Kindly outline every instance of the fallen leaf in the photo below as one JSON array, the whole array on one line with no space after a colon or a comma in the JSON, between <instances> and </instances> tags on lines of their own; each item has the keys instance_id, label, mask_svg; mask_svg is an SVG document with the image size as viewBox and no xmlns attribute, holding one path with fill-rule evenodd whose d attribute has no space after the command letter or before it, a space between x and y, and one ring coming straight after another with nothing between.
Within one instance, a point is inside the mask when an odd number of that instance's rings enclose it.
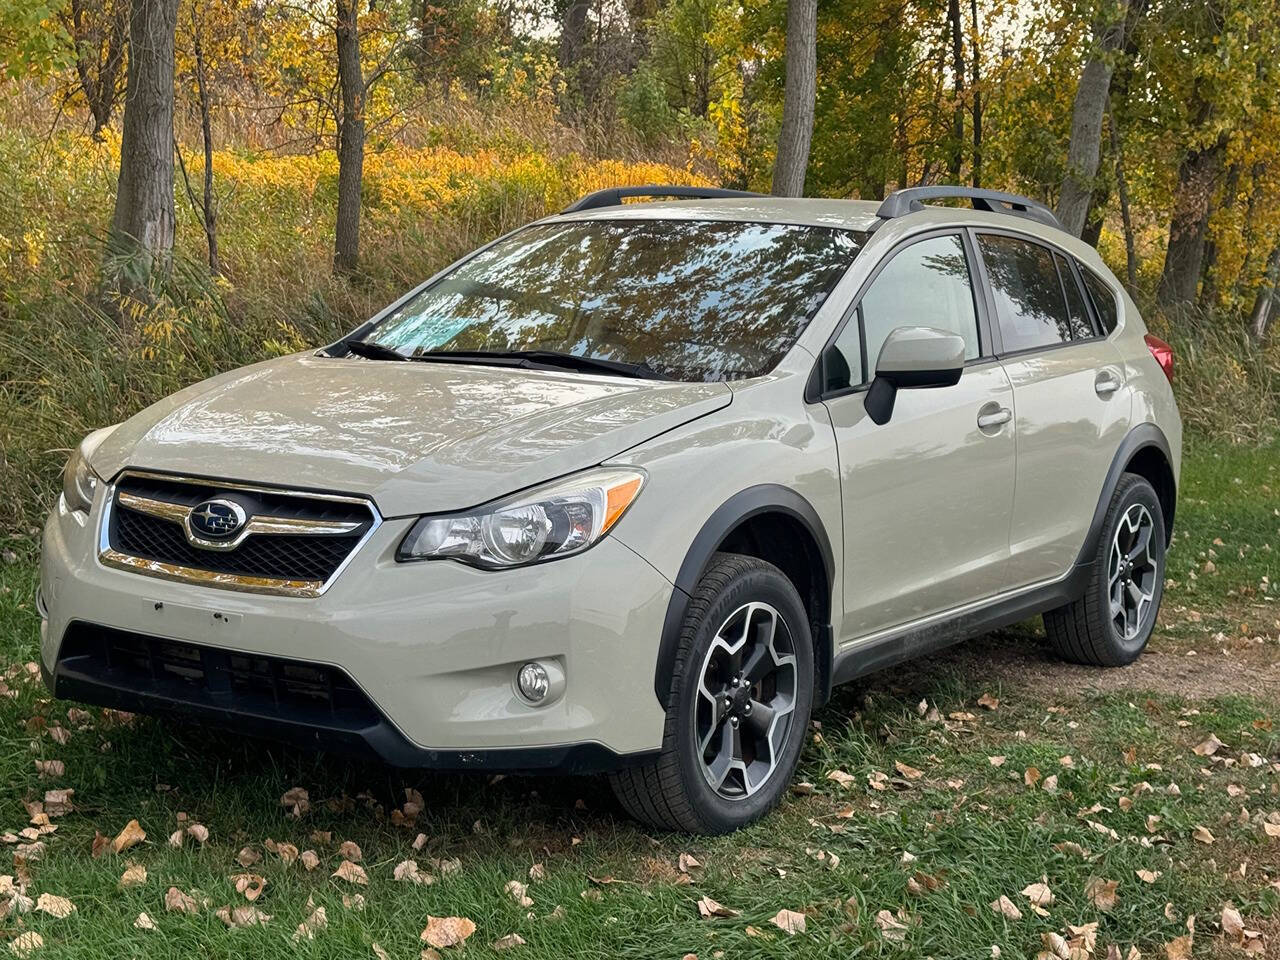
<instances>
[{"instance_id":1,"label":"fallen leaf","mask_svg":"<svg viewBox=\"0 0 1280 960\"><path fill-rule=\"evenodd\" d=\"M1242 917L1238 910L1228 903L1222 910L1221 917L1221 927L1224 934L1235 940L1242 938L1245 929Z\"/></svg>"},{"instance_id":2,"label":"fallen leaf","mask_svg":"<svg viewBox=\"0 0 1280 960\"><path fill-rule=\"evenodd\" d=\"M908 929L906 925L901 922L888 909L883 909L876 914L875 921L885 939L894 942L900 942L904 940Z\"/></svg>"},{"instance_id":3,"label":"fallen leaf","mask_svg":"<svg viewBox=\"0 0 1280 960\"><path fill-rule=\"evenodd\" d=\"M298 848L294 845L289 843L278 843L276 846L276 855L286 864L291 864L297 860L299 856Z\"/></svg>"},{"instance_id":4,"label":"fallen leaf","mask_svg":"<svg viewBox=\"0 0 1280 960\"><path fill-rule=\"evenodd\" d=\"M422 872L415 860L407 859L397 864L393 870L393 880L401 882L407 882L417 884L430 884L434 882L434 878L429 874Z\"/></svg>"},{"instance_id":5,"label":"fallen leaf","mask_svg":"<svg viewBox=\"0 0 1280 960\"><path fill-rule=\"evenodd\" d=\"M528 875L531 881L537 882L543 880L545 876L545 866L541 863L535 863L529 868Z\"/></svg>"},{"instance_id":6,"label":"fallen leaf","mask_svg":"<svg viewBox=\"0 0 1280 960\"><path fill-rule=\"evenodd\" d=\"M247 927L265 924L271 920L271 916L263 912L255 906L249 905L240 905L235 907L225 906L218 908L214 914L229 927Z\"/></svg>"},{"instance_id":7,"label":"fallen leaf","mask_svg":"<svg viewBox=\"0 0 1280 960\"><path fill-rule=\"evenodd\" d=\"M1204 844L1212 844L1215 839L1211 832L1205 827L1201 825L1195 827L1192 833L1192 837L1197 841Z\"/></svg>"},{"instance_id":8,"label":"fallen leaf","mask_svg":"<svg viewBox=\"0 0 1280 960\"><path fill-rule=\"evenodd\" d=\"M306 850L301 853L299 858L302 865L307 871L311 871L315 869L319 866L320 862L318 855L312 850Z\"/></svg>"},{"instance_id":9,"label":"fallen leaf","mask_svg":"<svg viewBox=\"0 0 1280 960\"><path fill-rule=\"evenodd\" d=\"M517 933L511 933L493 942L492 949L496 951L506 950L525 945L526 941Z\"/></svg>"},{"instance_id":10,"label":"fallen leaf","mask_svg":"<svg viewBox=\"0 0 1280 960\"><path fill-rule=\"evenodd\" d=\"M265 878L256 874L244 873L235 875L231 877L237 892L242 894L249 902L256 901L261 894L267 882Z\"/></svg>"},{"instance_id":11,"label":"fallen leaf","mask_svg":"<svg viewBox=\"0 0 1280 960\"><path fill-rule=\"evenodd\" d=\"M360 894L356 894L352 895L344 893L342 897L342 904L344 909L360 911L364 910L366 903L364 896Z\"/></svg>"},{"instance_id":12,"label":"fallen leaf","mask_svg":"<svg viewBox=\"0 0 1280 960\"><path fill-rule=\"evenodd\" d=\"M833 781L842 787L847 787L856 782L856 778L852 775L842 770L837 769L831 771L826 775L826 779Z\"/></svg>"},{"instance_id":13,"label":"fallen leaf","mask_svg":"<svg viewBox=\"0 0 1280 960\"><path fill-rule=\"evenodd\" d=\"M1022 895L1028 898L1033 906L1046 907L1053 905L1054 897L1046 882L1031 883L1021 891Z\"/></svg>"},{"instance_id":14,"label":"fallen leaf","mask_svg":"<svg viewBox=\"0 0 1280 960\"><path fill-rule=\"evenodd\" d=\"M351 841L344 841L339 847L337 852L340 857L354 862L358 862L362 860L362 852L359 846Z\"/></svg>"},{"instance_id":15,"label":"fallen leaf","mask_svg":"<svg viewBox=\"0 0 1280 960\"><path fill-rule=\"evenodd\" d=\"M193 898L172 885L166 892L164 900L165 909L168 911L194 914L198 913L198 905Z\"/></svg>"},{"instance_id":16,"label":"fallen leaf","mask_svg":"<svg viewBox=\"0 0 1280 960\"><path fill-rule=\"evenodd\" d=\"M1193 748L1193 752L1200 756L1212 756L1226 745L1214 735L1210 735L1207 739Z\"/></svg>"},{"instance_id":17,"label":"fallen leaf","mask_svg":"<svg viewBox=\"0 0 1280 960\"><path fill-rule=\"evenodd\" d=\"M9 950L18 957L26 957L43 946L43 940L39 933L32 930L19 935L9 943Z\"/></svg>"},{"instance_id":18,"label":"fallen leaf","mask_svg":"<svg viewBox=\"0 0 1280 960\"><path fill-rule=\"evenodd\" d=\"M993 912L1001 914L1011 920L1020 920L1022 917L1022 913L1014 903L1005 895L1001 895L998 899L994 901L989 905Z\"/></svg>"},{"instance_id":19,"label":"fallen leaf","mask_svg":"<svg viewBox=\"0 0 1280 960\"><path fill-rule=\"evenodd\" d=\"M1041 771L1036 767L1032 766L1027 768L1024 773L1024 784L1029 787L1034 787L1041 779Z\"/></svg>"},{"instance_id":20,"label":"fallen leaf","mask_svg":"<svg viewBox=\"0 0 1280 960\"><path fill-rule=\"evenodd\" d=\"M424 833L418 833L411 845L412 849L415 851L421 851L426 845L428 841L428 836Z\"/></svg>"},{"instance_id":21,"label":"fallen leaf","mask_svg":"<svg viewBox=\"0 0 1280 960\"><path fill-rule=\"evenodd\" d=\"M771 923L790 935L806 932L806 919L805 914L783 908L771 919Z\"/></svg>"},{"instance_id":22,"label":"fallen leaf","mask_svg":"<svg viewBox=\"0 0 1280 960\"><path fill-rule=\"evenodd\" d=\"M1058 776L1054 774L1045 778L1041 784L1041 789L1046 792L1052 794L1056 794L1058 790Z\"/></svg>"},{"instance_id":23,"label":"fallen leaf","mask_svg":"<svg viewBox=\"0 0 1280 960\"><path fill-rule=\"evenodd\" d=\"M317 906L309 916L298 925L292 938L295 943L303 940L313 940L316 932L327 927L327 914L324 906Z\"/></svg>"},{"instance_id":24,"label":"fallen leaf","mask_svg":"<svg viewBox=\"0 0 1280 960\"><path fill-rule=\"evenodd\" d=\"M363 868L349 860L343 860L331 876L340 878L352 883L363 885L368 885L368 878Z\"/></svg>"},{"instance_id":25,"label":"fallen leaf","mask_svg":"<svg viewBox=\"0 0 1280 960\"><path fill-rule=\"evenodd\" d=\"M895 769L900 775L909 780L916 780L923 776L923 772L900 761L895 763Z\"/></svg>"},{"instance_id":26,"label":"fallen leaf","mask_svg":"<svg viewBox=\"0 0 1280 960\"><path fill-rule=\"evenodd\" d=\"M683 852L679 854L677 864L678 870L682 873L689 873L694 870L703 868L701 862L688 853Z\"/></svg>"},{"instance_id":27,"label":"fallen leaf","mask_svg":"<svg viewBox=\"0 0 1280 960\"><path fill-rule=\"evenodd\" d=\"M146 883L147 877L147 872L145 866L141 864L131 862L127 866L120 879L119 884L120 888L126 888L140 886Z\"/></svg>"},{"instance_id":28,"label":"fallen leaf","mask_svg":"<svg viewBox=\"0 0 1280 960\"><path fill-rule=\"evenodd\" d=\"M996 710L999 706L1000 700L985 692L977 701L978 705L992 711Z\"/></svg>"},{"instance_id":29,"label":"fallen leaf","mask_svg":"<svg viewBox=\"0 0 1280 960\"><path fill-rule=\"evenodd\" d=\"M1192 935L1184 935L1173 940L1165 944L1166 960L1191 960L1192 954Z\"/></svg>"},{"instance_id":30,"label":"fallen leaf","mask_svg":"<svg viewBox=\"0 0 1280 960\"><path fill-rule=\"evenodd\" d=\"M996 756L989 756L988 759L989 764L994 767L1002 767L1006 761L1006 757L1002 755Z\"/></svg>"},{"instance_id":31,"label":"fallen leaf","mask_svg":"<svg viewBox=\"0 0 1280 960\"><path fill-rule=\"evenodd\" d=\"M261 859L261 854L249 846L244 846L237 854L235 859L240 865L246 869L258 863Z\"/></svg>"},{"instance_id":32,"label":"fallen leaf","mask_svg":"<svg viewBox=\"0 0 1280 960\"><path fill-rule=\"evenodd\" d=\"M714 917L731 917L740 915L740 911L726 907L709 897L704 896L696 902L701 917L707 919Z\"/></svg>"},{"instance_id":33,"label":"fallen leaf","mask_svg":"<svg viewBox=\"0 0 1280 960\"><path fill-rule=\"evenodd\" d=\"M463 944L474 932L476 928L474 922L470 919L456 916L444 917L429 916L426 925L420 936L421 940L436 948L444 948Z\"/></svg>"},{"instance_id":34,"label":"fallen leaf","mask_svg":"<svg viewBox=\"0 0 1280 960\"><path fill-rule=\"evenodd\" d=\"M113 851L118 854L145 840L146 834L140 826L137 820L133 819L129 821L112 842Z\"/></svg>"},{"instance_id":35,"label":"fallen leaf","mask_svg":"<svg viewBox=\"0 0 1280 960\"><path fill-rule=\"evenodd\" d=\"M49 817L58 817L73 812L74 808L72 800L75 790L70 788L45 791L42 811Z\"/></svg>"},{"instance_id":36,"label":"fallen leaf","mask_svg":"<svg viewBox=\"0 0 1280 960\"><path fill-rule=\"evenodd\" d=\"M1265 835L1271 838L1280 838L1280 823L1263 822L1263 828Z\"/></svg>"},{"instance_id":37,"label":"fallen leaf","mask_svg":"<svg viewBox=\"0 0 1280 960\"><path fill-rule=\"evenodd\" d=\"M504 890L519 906L527 908L533 905L533 900L526 895L527 885L520 881L516 880L512 880L505 883Z\"/></svg>"},{"instance_id":38,"label":"fallen leaf","mask_svg":"<svg viewBox=\"0 0 1280 960\"><path fill-rule=\"evenodd\" d=\"M1117 900L1117 889L1120 881L1108 880L1092 877L1087 881L1084 892L1087 898L1100 910L1104 912L1110 911L1115 907Z\"/></svg>"},{"instance_id":39,"label":"fallen leaf","mask_svg":"<svg viewBox=\"0 0 1280 960\"><path fill-rule=\"evenodd\" d=\"M282 795L280 803L288 811L289 815L295 818L301 818L310 808L308 791L300 787L292 787Z\"/></svg>"},{"instance_id":40,"label":"fallen leaf","mask_svg":"<svg viewBox=\"0 0 1280 960\"><path fill-rule=\"evenodd\" d=\"M69 899L45 892L39 895L36 902L36 910L43 912L60 919L67 917L77 909Z\"/></svg>"},{"instance_id":41,"label":"fallen leaf","mask_svg":"<svg viewBox=\"0 0 1280 960\"><path fill-rule=\"evenodd\" d=\"M157 929L155 923L149 915L145 912L141 912L135 919L133 926L138 929L153 931Z\"/></svg>"},{"instance_id":42,"label":"fallen leaf","mask_svg":"<svg viewBox=\"0 0 1280 960\"><path fill-rule=\"evenodd\" d=\"M1156 871L1139 869L1135 871L1138 878L1144 882L1150 884L1154 883L1162 874L1160 871Z\"/></svg>"},{"instance_id":43,"label":"fallen leaf","mask_svg":"<svg viewBox=\"0 0 1280 960\"><path fill-rule=\"evenodd\" d=\"M201 844L206 843L209 837L209 831L204 825L196 823L190 825L187 829L187 833Z\"/></svg>"},{"instance_id":44,"label":"fallen leaf","mask_svg":"<svg viewBox=\"0 0 1280 960\"><path fill-rule=\"evenodd\" d=\"M63 761L59 760L45 760L37 759L33 761L39 778L55 777L62 777L65 773L65 765Z\"/></svg>"}]
</instances>

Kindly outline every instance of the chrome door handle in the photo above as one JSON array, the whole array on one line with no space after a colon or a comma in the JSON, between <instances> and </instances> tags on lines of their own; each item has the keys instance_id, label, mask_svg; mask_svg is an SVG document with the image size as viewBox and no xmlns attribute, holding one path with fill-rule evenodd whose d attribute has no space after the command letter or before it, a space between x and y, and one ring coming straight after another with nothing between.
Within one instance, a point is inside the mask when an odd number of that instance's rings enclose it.
<instances>
[{"instance_id":1,"label":"chrome door handle","mask_svg":"<svg viewBox=\"0 0 1280 960\"><path fill-rule=\"evenodd\" d=\"M989 413L980 413L977 418L977 424L979 428L984 430L999 427L1008 422L1012 419L1012 412L1009 408L1001 407Z\"/></svg>"},{"instance_id":2,"label":"chrome door handle","mask_svg":"<svg viewBox=\"0 0 1280 960\"><path fill-rule=\"evenodd\" d=\"M1107 397L1119 390L1123 384L1109 371L1102 371L1098 375L1095 381L1095 392L1101 397Z\"/></svg>"}]
</instances>

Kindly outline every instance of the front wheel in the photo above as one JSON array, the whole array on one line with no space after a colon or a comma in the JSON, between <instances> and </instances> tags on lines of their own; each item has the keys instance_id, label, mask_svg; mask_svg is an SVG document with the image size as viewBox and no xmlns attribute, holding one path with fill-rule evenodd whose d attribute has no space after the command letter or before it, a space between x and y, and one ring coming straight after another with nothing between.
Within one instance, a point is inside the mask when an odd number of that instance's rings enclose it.
<instances>
[{"instance_id":1,"label":"front wheel","mask_svg":"<svg viewBox=\"0 0 1280 960\"><path fill-rule=\"evenodd\" d=\"M1152 485L1143 477L1128 472L1121 477L1104 520L1103 529L1084 596L1042 616L1048 638L1064 658L1082 664L1109 666L1127 665L1140 655L1153 631L1162 596L1166 546L1166 534L1160 501Z\"/></svg>"},{"instance_id":2,"label":"front wheel","mask_svg":"<svg viewBox=\"0 0 1280 960\"><path fill-rule=\"evenodd\" d=\"M806 611L791 581L772 564L750 557L721 553L715 557L691 599L681 634L667 702L663 746L655 762L615 772L610 779L619 801L633 817L660 829L706 834L728 833L765 815L781 798L797 764L812 706L814 678L813 648Z\"/></svg>"}]
</instances>

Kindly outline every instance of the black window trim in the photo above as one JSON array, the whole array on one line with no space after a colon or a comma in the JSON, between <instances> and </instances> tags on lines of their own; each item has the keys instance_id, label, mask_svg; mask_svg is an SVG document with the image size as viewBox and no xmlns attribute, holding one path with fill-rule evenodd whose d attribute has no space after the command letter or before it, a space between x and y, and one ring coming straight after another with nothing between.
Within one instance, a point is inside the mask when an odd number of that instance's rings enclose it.
<instances>
[{"instance_id":1,"label":"black window trim","mask_svg":"<svg viewBox=\"0 0 1280 960\"><path fill-rule=\"evenodd\" d=\"M979 235L1006 236L1040 246L1062 257L1076 269L1081 269L1074 255L1039 236L1001 227L966 227L972 238L982 277L984 293L987 299L998 344L996 359L1019 358L1033 354L1090 344L1107 339L1107 335L1100 334L1101 324L1093 303L1081 278L1075 274L1077 285L1084 293L1086 306L1094 336L1080 340L1075 339L1014 350L1004 350L993 292L978 242ZM1064 306L1066 306L1064 289Z\"/></svg>"},{"instance_id":2,"label":"black window trim","mask_svg":"<svg viewBox=\"0 0 1280 960\"><path fill-rule=\"evenodd\" d=\"M807 403L816 403L867 391L871 382L866 355L865 329L862 323L862 299L888 263L902 251L918 242L945 236L959 236L966 257L977 325L979 353L977 358L966 361L966 367L983 365L998 360L996 352L987 348L994 346L990 308L985 295L985 274L977 270L980 260L974 239L963 224L926 230L904 237L882 255L869 275L864 279L820 350L807 383L804 398ZM825 357L849 322L856 318L859 325L862 382L830 391L825 390Z\"/></svg>"},{"instance_id":3,"label":"black window trim","mask_svg":"<svg viewBox=\"0 0 1280 960\"><path fill-rule=\"evenodd\" d=\"M1099 273L1073 257L1072 261L1078 272L1081 286L1085 293L1088 306L1094 315L1095 323L1095 329L1101 332L1102 338L1110 338L1121 328L1124 314L1122 296L1118 293L1115 285ZM1093 294L1085 280L1086 273L1095 278L1111 294L1113 306L1116 316L1116 322L1112 331L1107 332L1102 321L1102 313L1098 306Z\"/></svg>"}]
</instances>

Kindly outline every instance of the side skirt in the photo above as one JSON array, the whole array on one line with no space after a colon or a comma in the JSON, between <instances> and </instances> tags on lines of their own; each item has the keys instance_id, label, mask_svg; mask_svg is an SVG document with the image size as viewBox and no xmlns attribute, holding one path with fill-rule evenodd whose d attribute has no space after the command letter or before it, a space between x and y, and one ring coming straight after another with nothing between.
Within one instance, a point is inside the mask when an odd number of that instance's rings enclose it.
<instances>
[{"instance_id":1,"label":"side skirt","mask_svg":"<svg viewBox=\"0 0 1280 960\"><path fill-rule=\"evenodd\" d=\"M1077 563L1066 577L1046 585L949 618L938 619L869 641L852 644L835 657L832 683L840 684L871 674L1015 623L1034 615L1072 602L1084 593L1092 565Z\"/></svg>"}]
</instances>

